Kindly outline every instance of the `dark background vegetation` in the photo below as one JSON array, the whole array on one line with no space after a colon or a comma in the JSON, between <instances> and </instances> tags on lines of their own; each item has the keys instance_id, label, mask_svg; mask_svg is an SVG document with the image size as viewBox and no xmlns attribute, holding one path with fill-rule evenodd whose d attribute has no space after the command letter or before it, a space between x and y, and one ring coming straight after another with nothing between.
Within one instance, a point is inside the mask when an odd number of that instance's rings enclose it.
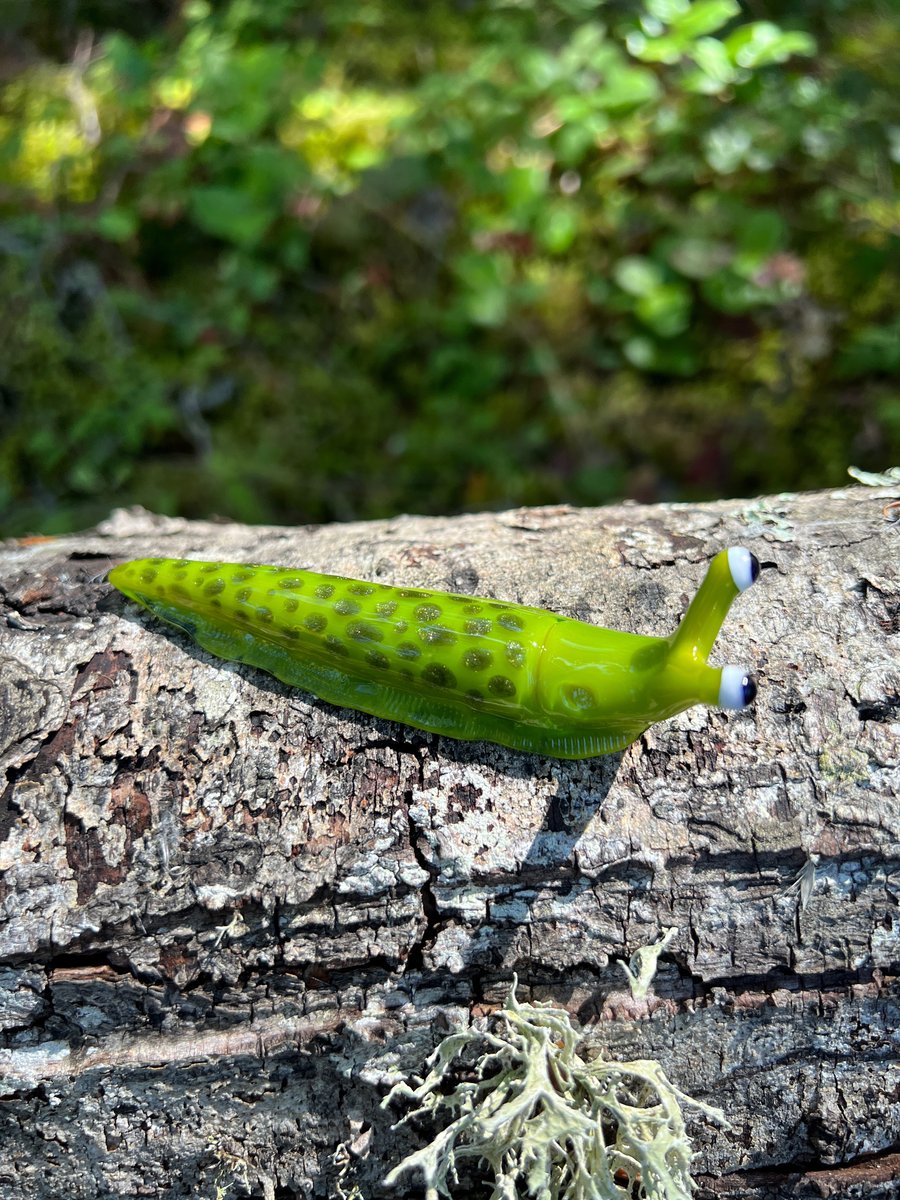
<instances>
[{"instance_id":1,"label":"dark background vegetation","mask_svg":"<svg viewBox=\"0 0 900 1200\"><path fill-rule=\"evenodd\" d=\"M900 460L900 345L897 163L900 159L900 23L891 0L824 0L820 4L724 0L432 0L422 5L393 0L0 0L0 527L6 535L87 526L115 504L139 502L161 512L295 522L563 501L589 505L623 496L688 499L840 484L850 463L876 470Z\"/></svg>"}]
</instances>

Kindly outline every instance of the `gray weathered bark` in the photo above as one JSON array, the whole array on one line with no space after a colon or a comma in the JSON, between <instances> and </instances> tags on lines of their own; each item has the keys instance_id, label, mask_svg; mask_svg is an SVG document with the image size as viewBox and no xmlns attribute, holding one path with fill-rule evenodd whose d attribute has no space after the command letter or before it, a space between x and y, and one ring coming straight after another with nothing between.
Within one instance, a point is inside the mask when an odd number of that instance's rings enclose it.
<instances>
[{"instance_id":1,"label":"gray weathered bark","mask_svg":"<svg viewBox=\"0 0 900 1200\"><path fill-rule=\"evenodd\" d=\"M17 1198L245 1196L286 1198L336 1194L339 1176L330 1156L343 1143L352 1165L342 1185L376 1198L385 1171L416 1143L416 1130L394 1133L378 1106L391 1065L413 1072L448 1026L497 1005L517 971L521 996L554 1000L582 1022L589 1045L611 1057L658 1057L680 1088L727 1110L731 1132L695 1126L704 1194L731 1197L894 1197L900 1172L900 1070L897 1051L900 869L900 531L881 516L886 492L853 490L703 505L532 510L446 519L409 518L317 529L251 528L118 512L95 532L0 550L0 756L6 775L0 824L0 1006L6 1049L0 1052L0 1193ZM322 704L251 669L218 661L114 595L101 576L114 560L155 554L292 564L354 576L502 596L642 633L671 631L715 549L743 542L763 561L761 582L734 605L715 658L750 664L760 679L758 703L742 715L696 709L652 730L621 756L565 763L436 737ZM661 960L653 1001L633 1005L615 962L674 924L681 931Z\"/></svg>"}]
</instances>

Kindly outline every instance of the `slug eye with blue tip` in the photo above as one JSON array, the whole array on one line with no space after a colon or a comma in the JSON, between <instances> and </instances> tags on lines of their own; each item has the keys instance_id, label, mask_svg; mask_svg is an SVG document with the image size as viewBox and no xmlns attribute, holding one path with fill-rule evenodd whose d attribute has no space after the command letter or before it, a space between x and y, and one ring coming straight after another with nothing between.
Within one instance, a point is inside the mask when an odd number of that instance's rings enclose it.
<instances>
[{"instance_id":1,"label":"slug eye with blue tip","mask_svg":"<svg viewBox=\"0 0 900 1200\"><path fill-rule=\"evenodd\" d=\"M741 593L758 580L760 572L760 566L759 561L755 555L744 547L732 547L727 552L728 564L734 584Z\"/></svg>"},{"instance_id":2,"label":"slug eye with blue tip","mask_svg":"<svg viewBox=\"0 0 900 1200\"><path fill-rule=\"evenodd\" d=\"M753 677L744 668L736 666L727 666L722 669L719 696L719 706L725 709L734 710L741 710L749 706L755 698L757 693L757 686Z\"/></svg>"}]
</instances>

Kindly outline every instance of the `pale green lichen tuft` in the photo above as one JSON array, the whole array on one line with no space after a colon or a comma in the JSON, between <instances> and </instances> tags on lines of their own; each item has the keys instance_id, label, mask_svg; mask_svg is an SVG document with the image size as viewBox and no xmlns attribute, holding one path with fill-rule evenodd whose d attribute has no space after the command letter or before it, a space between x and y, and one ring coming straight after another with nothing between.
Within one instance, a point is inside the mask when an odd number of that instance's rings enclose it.
<instances>
[{"instance_id":1,"label":"pale green lichen tuft","mask_svg":"<svg viewBox=\"0 0 900 1200\"><path fill-rule=\"evenodd\" d=\"M657 942L648 946L643 946L636 950L627 964L622 960L618 960L618 965L626 976L632 996L635 1000L642 1000L646 998L657 970L658 958L678 932L678 927L668 927Z\"/></svg>"},{"instance_id":2,"label":"pale green lichen tuft","mask_svg":"<svg viewBox=\"0 0 900 1200\"><path fill-rule=\"evenodd\" d=\"M894 486L900 483L900 466L889 467L883 472L872 473L862 470L854 466L848 466L847 471L850 476L865 486L881 488Z\"/></svg>"},{"instance_id":3,"label":"pale green lichen tuft","mask_svg":"<svg viewBox=\"0 0 900 1200\"><path fill-rule=\"evenodd\" d=\"M481 1163L493 1176L492 1200L632 1200L689 1200L693 1186L689 1171L692 1155L680 1106L691 1105L717 1124L728 1126L722 1111L686 1096L668 1080L659 1063L647 1059L627 1062L586 1061L576 1052L579 1038L566 1011L546 1005L517 1002L515 981L504 1006L490 1017L446 1038L429 1057L427 1077L395 1085L383 1103L402 1098L417 1105L398 1125L416 1117L452 1120L429 1144L407 1157L386 1177L389 1186L411 1171L421 1172L428 1200L452 1196L461 1164L468 1159Z\"/></svg>"}]
</instances>

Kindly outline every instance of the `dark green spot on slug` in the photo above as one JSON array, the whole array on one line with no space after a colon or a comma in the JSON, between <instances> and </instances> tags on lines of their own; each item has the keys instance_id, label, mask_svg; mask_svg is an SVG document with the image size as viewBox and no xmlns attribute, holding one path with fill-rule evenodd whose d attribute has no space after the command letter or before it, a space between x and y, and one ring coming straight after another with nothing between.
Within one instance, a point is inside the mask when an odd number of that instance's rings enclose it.
<instances>
[{"instance_id":1,"label":"dark green spot on slug","mask_svg":"<svg viewBox=\"0 0 900 1200\"><path fill-rule=\"evenodd\" d=\"M574 709L582 711L588 710L595 706L596 702L594 695L591 690L581 685L574 685L565 689L566 698Z\"/></svg>"},{"instance_id":2,"label":"dark green spot on slug","mask_svg":"<svg viewBox=\"0 0 900 1200\"><path fill-rule=\"evenodd\" d=\"M414 614L415 618L418 622L425 623L433 622L439 619L442 613L441 609L438 605L432 604L423 604L416 607Z\"/></svg>"},{"instance_id":3,"label":"dark green spot on slug","mask_svg":"<svg viewBox=\"0 0 900 1200\"><path fill-rule=\"evenodd\" d=\"M286 612L292 613L298 610L299 602L294 598L288 598L283 603L283 607Z\"/></svg>"},{"instance_id":4,"label":"dark green spot on slug","mask_svg":"<svg viewBox=\"0 0 900 1200\"><path fill-rule=\"evenodd\" d=\"M150 568L141 571L140 576L141 582L148 584L152 583L157 577L157 570Z\"/></svg>"},{"instance_id":5,"label":"dark green spot on slug","mask_svg":"<svg viewBox=\"0 0 900 1200\"><path fill-rule=\"evenodd\" d=\"M386 601L384 602L380 602L375 605L375 613L383 617L391 617L396 610L398 603L391 601Z\"/></svg>"},{"instance_id":6,"label":"dark green spot on slug","mask_svg":"<svg viewBox=\"0 0 900 1200\"><path fill-rule=\"evenodd\" d=\"M398 593L400 597L414 599L426 599L430 598L430 593L425 591L412 589L401 589Z\"/></svg>"},{"instance_id":7,"label":"dark green spot on slug","mask_svg":"<svg viewBox=\"0 0 900 1200\"><path fill-rule=\"evenodd\" d=\"M340 615L344 616L355 615L360 611L360 606L357 602L348 600L338 600L333 607L335 612Z\"/></svg>"},{"instance_id":8,"label":"dark green spot on slug","mask_svg":"<svg viewBox=\"0 0 900 1200\"><path fill-rule=\"evenodd\" d=\"M252 589L248 588L243 588L236 593L235 600L241 603L246 603L250 598L252 594Z\"/></svg>"},{"instance_id":9,"label":"dark green spot on slug","mask_svg":"<svg viewBox=\"0 0 900 1200\"><path fill-rule=\"evenodd\" d=\"M185 570L192 566L196 564L191 560L178 560L174 565L174 569L179 570Z\"/></svg>"},{"instance_id":10,"label":"dark green spot on slug","mask_svg":"<svg viewBox=\"0 0 900 1200\"><path fill-rule=\"evenodd\" d=\"M288 626L281 629L283 636L290 640L298 640L300 635L298 630L296 628Z\"/></svg>"},{"instance_id":11,"label":"dark green spot on slug","mask_svg":"<svg viewBox=\"0 0 900 1200\"><path fill-rule=\"evenodd\" d=\"M476 615L482 611L482 606L478 603L468 603L463 610L466 614L472 615Z\"/></svg>"},{"instance_id":12,"label":"dark green spot on slug","mask_svg":"<svg viewBox=\"0 0 900 1200\"><path fill-rule=\"evenodd\" d=\"M507 661L514 667L522 667L525 662L525 647L520 643L516 641L510 641L506 646L505 652Z\"/></svg>"},{"instance_id":13,"label":"dark green spot on slug","mask_svg":"<svg viewBox=\"0 0 900 1200\"><path fill-rule=\"evenodd\" d=\"M372 666L382 670L390 668L390 660L386 654L378 650L369 650L366 654L366 661Z\"/></svg>"},{"instance_id":14,"label":"dark green spot on slug","mask_svg":"<svg viewBox=\"0 0 900 1200\"><path fill-rule=\"evenodd\" d=\"M301 590L304 585L304 580L298 577L292 576L279 579L278 582L279 587L288 590Z\"/></svg>"},{"instance_id":15,"label":"dark green spot on slug","mask_svg":"<svg viewBox=\"0 0 900 1200\"><path fill-rule=\"evenodd\" d=\"M394 633L398 635L404 634L408 629L408 622L401 620L399 620L394 623Z\"/></svg>"},{"instance_id":16,"label":"dark green spot on slug","mask_svg":"<svg viewBox=\"0 0 900 1200\"><path fill-rule=\"evenodd\" d=\"M488 691L493 695L502 698L510 698L516 695L516 687L512 680L503 676L498 675L492 677L488 682Z\"/></svg>"},{"instance_id":17,"label":"dark green spot on slug","mask_svg":"<svg viewBox=\"0 0 900 1200\"><path fill-rule=\"evenodd\" d=\"M457 640L457 635L453 632L442 626L424 626L418 629L418 636L429 645L433 646L440 645L453 645Z\"/></svg>"},{"instance_id":18,"label":"dark green spot on slug","mask_svg":"<svg viewBox=\"0 0 900 1200\"><path fill-rule=\"evenodd\" d=\"M396 654L401 658L409 660L414 660L419 658L421 653L420 649L412 643L400 643L396 648Z\"/></svg>"},{"instance_id":19,"label":"dark green spot on slug","mask_svg":"<svg viewBox=\"0 0 900 1200\"><path fill-rule=\"evenodd\" d=\"M222 563L211 563L203 566L200 573L204 575L216 574L222 567Z\"/></svg>"},{"instance_id":20,"label":"dark green spot on slug","mask_svg":"<svg viewBox=\"0 0 900 1200\"><path fill-rule=\"evenodd\" d=\"M314 633L320 633L327 627L327 621L325 617L319 614L311 614L305 618L304 623L305 628Z\"/></svg>"},{"instance_id":21,"label":"dark green spot on slug","mask_svg":"<svg viewBox=\"0 0 900 1200\"><path fill-rule=\"evenodd\" d=\"M425 667L422 673L422 678L427 682L435 686L443 688L452 688L456 687L456 678L452 672L446 667L441 664L433 663Z\"/></svg>"},{"instance_id":22,"label":"dark green spot on slug","mask_svg":"<svg viewBox=\"0 0 900 1200\"><path fill-rule=\"evenodd\" d=\"M334 586L325 584L317 586L314 593L317 598L322 599L329 599L333 594L335 590Z\"/></svg>"},{"instance_id":23,"label":"dark green spot on slug","mask_svg":"<svg viewBox=\"0 0 900 1200\"><path fill-rule=\"evenodd\" d=\"M383 640L383 633L378 627L369 622L363 621L356 621L348 624L346 632L349 637L356 641L360 641L379 642Z\"/></svg>"},{"instance_id":24,"label":"dark green spot on slug","mask_svg":"<svg viewBox=\"0 0 900 1200\"><path fill-rule=\"evenodd\" d=\"M520 617L512 613L505 613L497 618L498 624L511 631L517 632L523 630L523 622Z\"/></svg>"},{"instance_id":25,"label":"dark green spot on slug","mask_svg":"<svg viewBox=\"0 0 900 1200\"><path fill-rule=\"evenodd\" d=\"M205 593L211 596L220 594L225 588L225 583L223 579L219 578L209 582L204 588Z\"/></svg>"},{"instance_id":26,"label":"dark green spot on slug","mask_svg":"<svg viewBox=\"0 0 900 1200\"><path fill-rule=\"evenodd\" d=\"M355 595L366 596L373 594L376 589L371 585L360 583L356 583L350 585L347 589L348 592Z\"/></svg>"},{"instance_id":27,"label":"dark green spot on slug","mask_svg":"<svg viewBox=\"0 0 900 1200\"><path fill-rule=\"evenodd\" d=\"M472 619L465 622L464 627L465 633L473 636L486 635L491 632L493 623L490 619L481 618L479 619Z\"/></svg>"},{"instance_id":28,"label":"dark green spot on slug","mask_svg":"<svg viewBox=\"0 0 900 1200\"><path fill-rule=\"evenodd\" d=\"M493 655L488 651L481 649L469 649L463 656L462 661L464 666L469 669L475 671L480 671L485 669L491 665L493 661Z\"/></svg>"},{"instance_id":29,"label":"dark green spot on slug","mask_svg":"<svg viewBox=\"0 0 900 1200\"><path fill-rule=\"evenodd\" d=\"M332 634L325 637L325 645L331 652L339 656L345 657L349 654L349 650L342 640Z\"/></svg>"},{"instance_id":30,"label":"dark green spot on slug","mask_svg":"<svg viewBox=\"0 0 900 1200\"><path fill-rule=\"evenodd\" d=\"M190 592L180 584L177 583L172 585L171 590L172 594L178 598L187 600L190 599Z\"/></svg>"},{"instance_id":31,"label":"dark green spot on slug","mask_svg":"<svg viewBox=\"0 0 900 1200\"><path fill-rule=\"evenodd\" d=\"M256 617L259 622L263 624L271 624L273 620L273 616L271 610L264 606L258 606L256 610Z\"/></svg>"},{"instance_id":32,"label":"dark green spot on slug","mask_svg":"<svg viewBox=\"0 0 900 1200\"><path fill-rule=\"evenodd\" d=\"M231 582L235 584L245 582L253 577L253 571L239 571L232 574Z\"/></svg>"},{"instance_id":33,"label":"dark green spot on slug","mask_svg":"<svg viewBox=\"0 0 900 1200\"><path fill-rule=\"evenodd\" d=\"M483 693L476 689L471 689L466 691L465 695L471 700L478 702L484 701Z\"/></svg>"}]
</instances>

